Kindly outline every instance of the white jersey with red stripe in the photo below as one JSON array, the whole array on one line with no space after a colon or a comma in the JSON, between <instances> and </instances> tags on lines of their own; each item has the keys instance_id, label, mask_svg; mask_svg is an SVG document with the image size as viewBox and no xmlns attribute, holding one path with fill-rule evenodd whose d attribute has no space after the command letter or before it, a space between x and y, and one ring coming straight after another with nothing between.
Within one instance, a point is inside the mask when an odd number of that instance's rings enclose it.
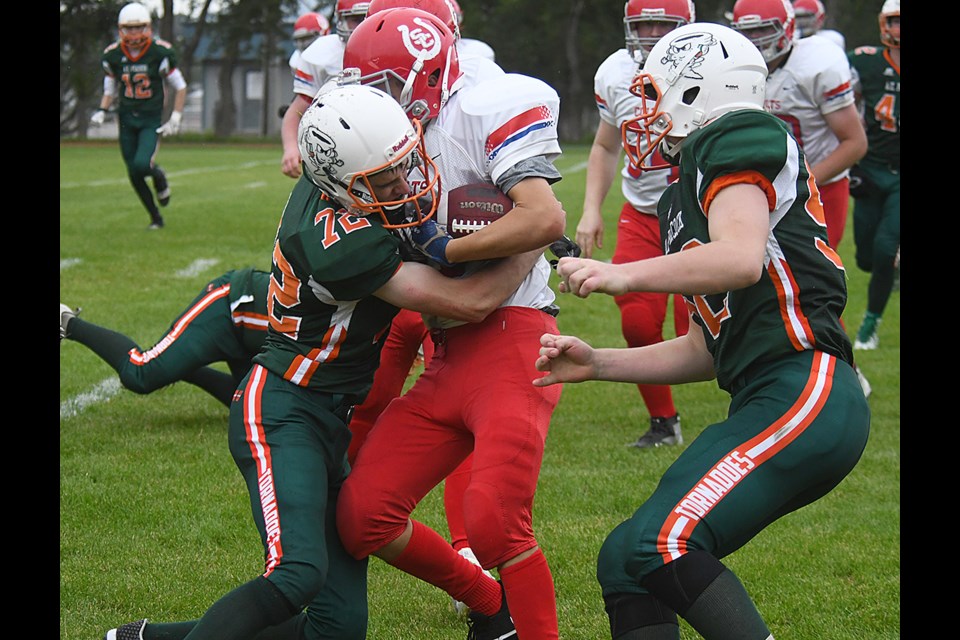
<instances>
[{"instance_id":1,"label":"white jersey with red stripe","mask_svg":"<svg viewBox=\"0 0 960 640\"><path fill-rule=\"evenodd\" d=\"M425 136L426 151L439 167L443 192L437 214L437 223L445 230L447 221L447 192L460 186L482 182L500 185L505 173L522 161L542 157L552 162L561 154L557 128L560 100L554 89L538 79L517 74L496 73L489 66L490 76L456 90L436 118L427 125ZM524 306L542 308L552 304L556 297L549 285L550 265L542 255L522 284L501 306ZM439 326L435 321L428 319L428 325Z\"/></svg>"},{"instance_id":2,"label":"white jersey with red stripe","mask_svg":"<svg viewBox=\"0 0 960 640\"><path fill-rule=\"evenodd\" d=\"M630 93L629 88L640 67L625 49L620 49L609 56L598 68L594 78L594 87L595 99L601 120L614 127L619 131L623 122L638 115L640 99ZM672 169L642 172L631 168L629 162L624 161L621 171L622 178L621 189L624 198L638 211L655 216L659 199L664 190L675 177L676 171ZM665 161L657 151L643 162L661 164Z\"/></svg>"},{"instance_id":3,"label":"white jersey with red stripe","mask_svg":"<svg viewBox=\"0 0 960 640\"><path fill-rule=\"evenodd\" d=\"M312 43L300 54L293 80L293 90L295 94L302 94L312 101L322 86L339 75L342 69L343 57L345 46L338 34L329 34L318 38Z\"/></svg>"},{"instance_id":4,"label":"white jersey with red stripe","mask_svg":"<svg viewBox=\"0 0 960 640\"><path fill-rule=\"evenodd\" d=\"M800 142L809 165L813 166L835 150L839 142L824 118L825 115L854 103L854 94L850 66L845 54L836 44L817 34L796 41L785 62L768 76L766 87L765 109L785 121L795 137ZM830 182L835 181L847 176L849 172L845 170Z\"/></svg>"}]
</instances>

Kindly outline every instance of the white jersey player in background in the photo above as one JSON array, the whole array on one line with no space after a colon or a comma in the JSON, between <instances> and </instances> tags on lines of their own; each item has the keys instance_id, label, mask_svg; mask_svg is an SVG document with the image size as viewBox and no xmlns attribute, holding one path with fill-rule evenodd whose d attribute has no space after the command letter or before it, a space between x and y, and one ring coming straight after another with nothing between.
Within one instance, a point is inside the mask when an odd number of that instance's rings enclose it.
<instances>
[{"instance_id":1,"label":"white jersey player in background","mask_svg":"<svg viewBox=\"0 0 960 640\"><path fill-rule=\"evenodd\" d=\"M557 325L549 264L542 256L520 287L487 321L457 326L430 317L436 349L426 369L407 393L390 403L363 445L338 501L338 526L345 548L357 558L375 554L396 567L449 592L476 567L456 553L440 534L409 517L416 504L472 453L473 465L463 502L469 544L485 569L497 568L505 596L493 593L470 613L471 636L480 640L518 637L527 640L554 640L559 636L553 576L533 532L533 504L550 418L560 396L541 396L529 381L537 377L533 364L539 351L538 326ZM414 239L434 261L447 265L506 256L543 248L562 237L566 216L550 185L562 177L552 163L561 153L556 126L560 103L556 91L540 80L516 74L497 74L468 86L461 81L455 37L443 21L418 9L393 9L369 16L349 40L344 59L344 76L358 75L362 83L388 88L411 117L425 122L426 151L438 166L445 195L441 198L435 232L414 235ZM454 239L441 233L446 221L446 194L456 187L479 182L493 183L517 204L501 218L472 234Z\"/></svg>"},{"instance_id":2,"label":"white jersey player in background","mask_svg":"<svg viewBox=\"0 0 960 640\"><path fill-rule=\"evenodd\" d=\"M284 174L292 178L299 178L301 174L301 159L297 141L297 131L301 117L321 87L332 79L336 79L342 68L342 60L345 43L354 29L366 16L369 1L349 0L338 0L335 11L335 25L336 33L319 37L301 53L297 66L294 71L293 90L294 96L284 116L281 126L281 137L283 149L281 169Z\"/></svg>"},{"instance_id":3,"label":"white jersey player in background","mask_svg":"<svg viewBox=\"0 0 960 640\"><path fill-rule=\"evenodd\" d=\"M867 151L867 140L855 103L850 66L843 51L827 39L816 35L801 39L796 39L794 10L789 0L739 0L734 4L732 27L750 39L763 54L769 73L766 86L765 109L785 121L801 145L818 187L824 206L829 240L832 247L838 248L845 228L849 201L849 170Z\"/></svg>"},{"instance_id":4,"label":"white jersey player in background","mask_svg":"<svg viewBox=\"0 0 960 640\"><path fill-rule=\"evenodd\" d=\"M695 9L691 0L629 0L624 5L625 47L614 52L598 68L594 77L594 92L600 119L588 160L583 212L576 229L576 239L585 257L592 257L594 248L603 248L604 230L601 207L614 181L622 152L621 124L637 116L640 100L630 92L630 87L649 52L659 39L677 27L695 21ZM625 200L618 217L616 244L612 261L619 264L663 255L656 205L667 185L676 178L676 168L668 167L654 171L641 171L624 162L621 171L621 191ZM629 347L639 347L662 342L669 295L655 292L631 292L614 298L620 312L622 333ZM650 429L629 446L643 448L683 444L680 420L669 385L643 385L637 386L650 417ZM685 334L689 325L688 313L680 295L674 297L674 325L677 336ZM646 162L646 166L666 163L656 151Z\"/></svg>"},{"instance_id":5,"label":"white jersey player in background","mask_svg":"<svg viewBox=\"0 0 960 640\"><path fill-rule=\"evenodd\" d=\"M794 8L789 0L737 0L734 6L731 27L749 38L761 52L768 68L764 107L786 123L802 147L811 175L815 178L823 207L829 243L835 249L839 248L845 228L849 206L849 170L867 152L867 138L856 106L850 66L844 51L833 42L816 34L802 39L797 39ZM871 393L871 386L860 369L855 366L866 397Z\"/></svg>"}]
</instances>

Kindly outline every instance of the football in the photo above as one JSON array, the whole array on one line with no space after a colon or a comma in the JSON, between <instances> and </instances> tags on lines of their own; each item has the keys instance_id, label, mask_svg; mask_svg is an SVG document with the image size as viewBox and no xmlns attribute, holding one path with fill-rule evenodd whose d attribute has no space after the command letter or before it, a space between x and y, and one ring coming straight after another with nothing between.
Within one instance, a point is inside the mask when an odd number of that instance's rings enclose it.
<instances>
[{"instance_id":1,"label":"football","mask_svg":"<svg viewBox=\"0 0 960 640\"><path fill-rule=\"evenodd\" d=\"M513 208L514 202L495 185L488 183L476 183L458 187L447 193L447 233L454 238L468 235L499 219Z\"/></svg>"}]
</instances>

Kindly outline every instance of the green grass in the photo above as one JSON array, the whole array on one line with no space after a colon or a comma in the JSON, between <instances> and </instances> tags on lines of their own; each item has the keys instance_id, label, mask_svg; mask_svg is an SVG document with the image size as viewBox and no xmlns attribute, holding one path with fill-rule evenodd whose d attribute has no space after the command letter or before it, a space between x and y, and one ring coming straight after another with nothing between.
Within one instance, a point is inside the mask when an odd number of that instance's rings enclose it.
<instances>
[{"instance_id":1,"label":"green grass","mask_svg":"<svg viewBox=\"0 0 960 640\"><path fill-rule=\"evenodd\" d=\"M65 341L60 347L60 637L64 640L99 639L107 628L141 617L168 622L196 618L219 596L262 571L262 553L243 484L226 447L227 410L204 393L183 382L145 397L97 385L115 378L111 369L81 345ZM147 232L148 217L133 193L114 142L88 145L60 144L60 301L83 308L83 316L151 345L206 281L230 268L252 264L266 269L279 216L293 182L280 173L280 145L165 144L158 156L174 191L164 231ZM861 463L834 493L773 525L725 562L739 574L778 638L858 640L900 638L900 292L894 293L880 329L880 349L857 356L873 387L871 437ZM597 551L607 533L643 502L679 449L632 450L622 446L647 428L648 416L634 386L594 382L566 387L553 420L537 495L535 525L556 582L561 636L565 640L608 638L608 624L594 575ZM467 626L453 615L447 595L374 559L370 565L370 639L464 639ZM595 296L585 300L561 296L560 328L603 346L622 346L617 309L609 297ZM688 443L708 424L724 418L728 399L712 382L674 388ZM587 146L569 146L557 166L566 177L555 188L567 211L570 236L580 216ZM867 278L853 262L852 227L839 250L848 268L850 295L846 329L854 333L864 309ZM417 518L446 534L439 491L432 492L416 511ZM607 244L598 257L611 256L620 197L616 184L606 202ZM698 637L688 626L681 627L684 640Z\"/></svg>"}]
</instances>

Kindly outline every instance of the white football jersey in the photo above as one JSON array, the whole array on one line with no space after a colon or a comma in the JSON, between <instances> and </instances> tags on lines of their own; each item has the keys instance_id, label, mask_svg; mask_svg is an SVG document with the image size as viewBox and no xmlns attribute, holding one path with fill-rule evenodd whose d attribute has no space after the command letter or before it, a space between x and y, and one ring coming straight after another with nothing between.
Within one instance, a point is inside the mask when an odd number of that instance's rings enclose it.
<instances>
[{"instance_id":1,"label":"white football jersey","mask_svg":"<svg viewBox=\"0 0 960 640\"><path fill-rule=\"evenodd\" d=\"M832 152L840 143L825 121L824 115L854 103L854 94L850 66L844 51L833 42L815 33L794 43L785 63L768 75L766 87L765 109L785 121L796 139L800 142L809 165L813 166ZM830 182L835 181L847 176L849 172L845 170Z\"/></svg>"},{"instance_id":2,"label":"white football jersey","mask_svg":"<svg viewBox=\"0 0 960 640\"><path fill-rule=\"evenodd\" d=\"M299 61L294 72L293 87L294 94L301 94L312 100L324 84L338 76L342 70L343 56L345 45L340 36L334 33L319 37L300 54Z\"/></svg>"},{"instance_id":3,"label":"white football jersey","mask_svg":"<svg viewBox=\"0 0 960 640\"><path fill-rule=\"evenodd\" d=\"M463 87L454 93L435 119L427 125L425 136L426 151L438 166L443 192L436 216L437 224L445 231L447 222L446 193L460 186L482 182L497 184L506 171L522 161L541 156L553 162L561 153L557 129L560 101L555 89L538 79L517 74L496 73L492 67L486 67L488 75L473 82L468 80ZM525 306L541 308L551 304L557 298L549 285L551 269L545 257L541 256L521 285L501 306ZM424 316L429 326L452 326L456 323Z\"/></svg>"},{"instance_id":4,"label":"white football jersey","mask_svg":"<svg viewBox=\"0 0 960 640\"><path fill-rule=\"evenodd\" d=\"M619 131L623 122L638 115L640 99L630 93L629 88L640 67L625 49L620 49L609 56L598 68L594 78L595 99L601 120L614 127ZM657 202L669 183L676 177L674 169L665 169L653 171L643 171L631 170L629 162L624 159L621 175L621 190L625 199L638 211L656 216ZM643 162L661 164L665 161L658 151L650 156Z\"/></svg>"}]
</instances>

